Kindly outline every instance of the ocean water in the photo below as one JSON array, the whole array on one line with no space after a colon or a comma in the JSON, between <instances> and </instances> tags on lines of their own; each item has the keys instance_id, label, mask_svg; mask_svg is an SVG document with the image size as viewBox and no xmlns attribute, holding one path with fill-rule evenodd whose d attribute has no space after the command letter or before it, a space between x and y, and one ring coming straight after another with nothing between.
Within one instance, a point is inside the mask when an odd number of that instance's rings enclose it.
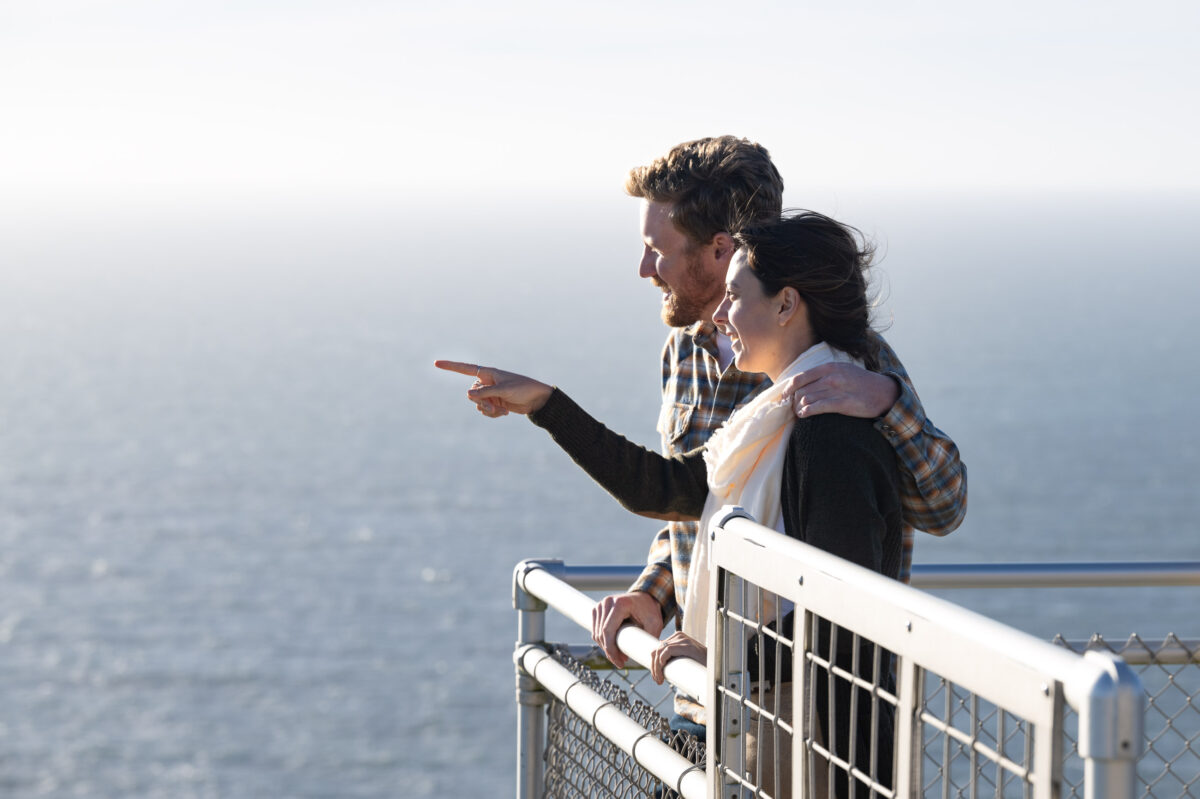
<instances>
[{"instance_id":1,"label":"ocean water","mask_svg":"<svg viewBox=\"0 0 1200 799\"><path fill-rule=\"evenodd\" d=\"M629 437L655 446L659 294L637 276L636 206L627 198L603 197L420 207L368 202L225 208L88 209L8 218L0 232L0 757L0 794L16 797L392 797L508 795L514 782L511 567L523 557L557 557L575 563L638 563L657 525L626 515L524 419L484 420L462 397L468 381L432 369L435 356L479 360L553 381ZM906 197L900 196L794 198L858 225L881 242L879 319L914 377L931 418L957 440L970 472L970 511L961 529L943 540L921 535L915 557L924 562L1200 559L1200 436L1191 422L1200 386L1194 335L1200 296L1196 232L1200 198L1173 196ZM1197 589L943 593L1038 635L1197 635Z\"/></svg>"}]
</instances>

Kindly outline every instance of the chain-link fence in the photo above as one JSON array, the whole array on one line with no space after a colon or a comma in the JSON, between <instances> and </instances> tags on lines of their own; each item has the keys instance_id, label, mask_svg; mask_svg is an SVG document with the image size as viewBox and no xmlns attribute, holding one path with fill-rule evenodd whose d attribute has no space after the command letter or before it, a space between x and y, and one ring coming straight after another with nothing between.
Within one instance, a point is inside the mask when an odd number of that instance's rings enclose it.
<instances>
[{"instance_id":1,"label":"chain-link fence","mask_svg":"<svg viewBox=\"0 0 1200 799\"><path fill-rule=\"evenodd\" d=\"M1200 799L1200 641L1181 639L1172 633L1158 643L1145 641L1135 633L1123 642L1112 643L1097 635L1085 642L1071 642L1058 637L1055 642L1073 651L1097 650L1111 652L1121 657L1136 670L1146 691L1147 708L1144 720L1145 751L1138 764L1137 774L1144 799ZM1082 769L1077 750L1077 720L1068 708L1063 797L1083 797Z\"/></svg>"},{"instance_id":2,"label":"chain-link fence","mask_svg":"<svg viewBox=\"0 0 1200 799\"><path fill-rule=\"evenodd\" d=\"M946 799L971 799L983 795L999 797L1031 797L1035 791L1031 776L1034 769L1034 735L1032 727L1026 720L931 672L924 673L924 702L919 711L922 753L919 784L922 796Z\"/></svg>"},{"instance_id":3,"label":"chain-link fence","mask_svg":"<svg viewBox=\"0 0 1200 799\"><path fill-rule=\"evenodd\" d=\"M962 799L985 793L997 796L1028 796L1029 784L1021 778L1028 771L1033 739L1027 722L934 675L927 675L922 720L925 724L922 765L923 795ZM1185 641L1172 634L1155 644L1135 634L1116 644L1098 636L1083 642L1056 637L1055 643L1077 653L1094 650L1111 652L1123 658L1138 673L1146 692L1145 749L1136 769L1143 799L1200 799L1200 641ZM1082 799L1084 766L1078 751L1078 717L1066 706L1062 749L1063 797Z\"/></svg>"},{"instance_id":4,"label":"chain-link fence","mask_svg":"<svg viewBox=\"0 0 1200 799\"><path fill-rule=\"evenodd\" d=\"M675 792L665 787L628 755L596 731L587 720L580 718L563 703L552 697L548 709L545 787L547 799L639 799L643 797L675 798ZM645 670L617 669L607 671L604 678L563 647L556 647L553 652L554 659L570 670L587 685L639 724L695 764L703 764L705 746L693 736L681 731L671 731L666 713L670 713L672 691L655 684Z\"/></svg>"},{"instance_id":5,"label":"chain-link fence","mask_svg":"<svg viewBox=\"0 0 1200 799\"><path fill-rule=\"evenodd\" d=\"M1026 796L1030 788L1020 775L1026 772L1033 741L1025 721L932 674L925 684L922 784L923 796L966 799L981 792L996 796ZM1135 634L1121 642L1110 642L1098 636L1084 642L1055 638L1056 643L1079 654L1091 648L1118 654L1134 667L1146 688L1145 751L1137 767L1142 799L1200 799L1200 641L1187 641L1171 635L1159 642L1147 642ZM672 796L660 783L560 702L550 702L546 762L547 797L567 798ZM703 763L703 746L695 738L669 729L667 719L671 712L671 690L654 684L646 670L630 669L595 671L560 647L554 657L621 709L694 763ZM1083 799L1083 765L1077 750L1077 717L1068 707L1063 747L1063 797Z\"/></svg>"}]
</instances>

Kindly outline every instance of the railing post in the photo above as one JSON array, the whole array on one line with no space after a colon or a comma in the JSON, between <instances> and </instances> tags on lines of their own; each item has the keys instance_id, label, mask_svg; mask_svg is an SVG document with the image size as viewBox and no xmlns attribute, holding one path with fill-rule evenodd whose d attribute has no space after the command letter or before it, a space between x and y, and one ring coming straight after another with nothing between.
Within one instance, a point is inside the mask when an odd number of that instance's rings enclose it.
<instances>
[{"instance_id":1,"label":"railing post","mask_svg":"<svg viewBox=\"0 0 1200 799\"><path fill-rule=\"evenodd\" d=\"M919 719L924 693L924 675L910 656L899 656L898 661L898 701L895 718L896 746L893 767L896 796L905 798L920 795L922 783L923 757L921 753L922 737ZM803 796L800 792L793 796Z\"/></svg>"},{"instance_id":2,"label":"railing post","mask_svg":"<svg viewBox=\"0 0 1200 799\"><path fill-rule=\"evenodd\" d=\"M698 533L709 537L710 582L707 633L708 641L720 643L709 647L708 664L709 681L707 699L708 754L707 761L707 777L711 795L721 799L737 798L743 794L741 782L733 777L717 773L715 766L718 756L729 770L741 777L745 777L745 757L746 735L749 715L743 700L751 694L750 676L745 673L746 642L741 634L742 627L735 631L729 621L729 613L744 617L745 611L744 583L737 581L742 590L730 590L730 579L725 570L717 568L713 551L726 523L734 518L755 519L740 506L725 506L715 515L708 529ZM741 695L742 701L725 698L717 685L721 685L731 694Z\"/></svg>"},{"instance_id":3,"label":"railing post","mask_svg":"<svg viewBox=\"0 0 1200 799\"><path fill-rule=\"evenodd\" d=\"M1090 651L1082 657L1105 670L1086 689L1078 704L1079 726L1078 751L1084 762L1084 799L1130 799L1136 795L1136 764L1144 749L1145 692L1138 676L1125 662L1111 653Z\"/></svg>"},{"instance_id":4,"label":"railing post","mask_svg":"<svg viewBox=\"0 0 1200 799\"><path fill-rule=\"evenodd\" d=\"M541 799L544 792L544 769L542 765L546 720L544 708L548 701L547 694L534 679L517 664L516 669L517 730L516 799ZM545 603L524 590L523 581L528 571L551 565L562 565L562 560L524 560L515 567L513 579L513 606L518 614L518 629L515 650L519 650L525 645L545 642Z\"/></svg>"}]
</instances>

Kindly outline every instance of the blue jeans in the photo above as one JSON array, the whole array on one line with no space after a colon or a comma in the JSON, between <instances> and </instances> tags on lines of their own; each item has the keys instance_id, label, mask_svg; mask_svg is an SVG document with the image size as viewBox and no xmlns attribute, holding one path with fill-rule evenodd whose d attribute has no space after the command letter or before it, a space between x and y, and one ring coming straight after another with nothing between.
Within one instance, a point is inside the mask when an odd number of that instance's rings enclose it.
<instances>
[{"instance_id":1,"label":"blue jeans","mask_svg":"<svg viewBox=\"0 0 1200 799\"><path fill-rule=\"evenodd\" d=\"M674 714L669 721L670 729L674 731L684 731L696 737L701 743L706 744L707 736L707 731L706 727L678 714Z\"/></svg>"}]
</instances>

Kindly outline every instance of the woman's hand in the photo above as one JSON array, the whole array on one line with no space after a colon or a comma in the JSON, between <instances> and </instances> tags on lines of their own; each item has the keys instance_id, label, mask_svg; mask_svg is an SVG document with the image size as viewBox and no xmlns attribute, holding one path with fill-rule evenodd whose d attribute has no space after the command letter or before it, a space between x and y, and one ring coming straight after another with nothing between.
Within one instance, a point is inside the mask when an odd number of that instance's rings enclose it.
<instances>
[{"instance_id":1,"label":"woman's hand","mask_svg":"<svg viewBox=\"0 0 1200 799\"><path fill-rule=\"evenodd\" d=\"M480 365L442 360L437 360L434 365L438 368L477 378L466 394L483 415L493 418L501 417L511 412L524 415L539 410L547 401L553 390L551 386L521 375Z\"/></svg>"},{"instance_id":2,"label":"woman's hand","mask_svg":"<svg viewBox=\"0 0 1200 799\"><path fill-rule=\"evenodd\" d=\"M706 664L707 650L705 646L683 632L676 632L660 644L651 654L650 671L652 677L657 684L661 685L664 680L664 668L669 661L679 657L687 657Z\"/></svg>"}]
</instances>

